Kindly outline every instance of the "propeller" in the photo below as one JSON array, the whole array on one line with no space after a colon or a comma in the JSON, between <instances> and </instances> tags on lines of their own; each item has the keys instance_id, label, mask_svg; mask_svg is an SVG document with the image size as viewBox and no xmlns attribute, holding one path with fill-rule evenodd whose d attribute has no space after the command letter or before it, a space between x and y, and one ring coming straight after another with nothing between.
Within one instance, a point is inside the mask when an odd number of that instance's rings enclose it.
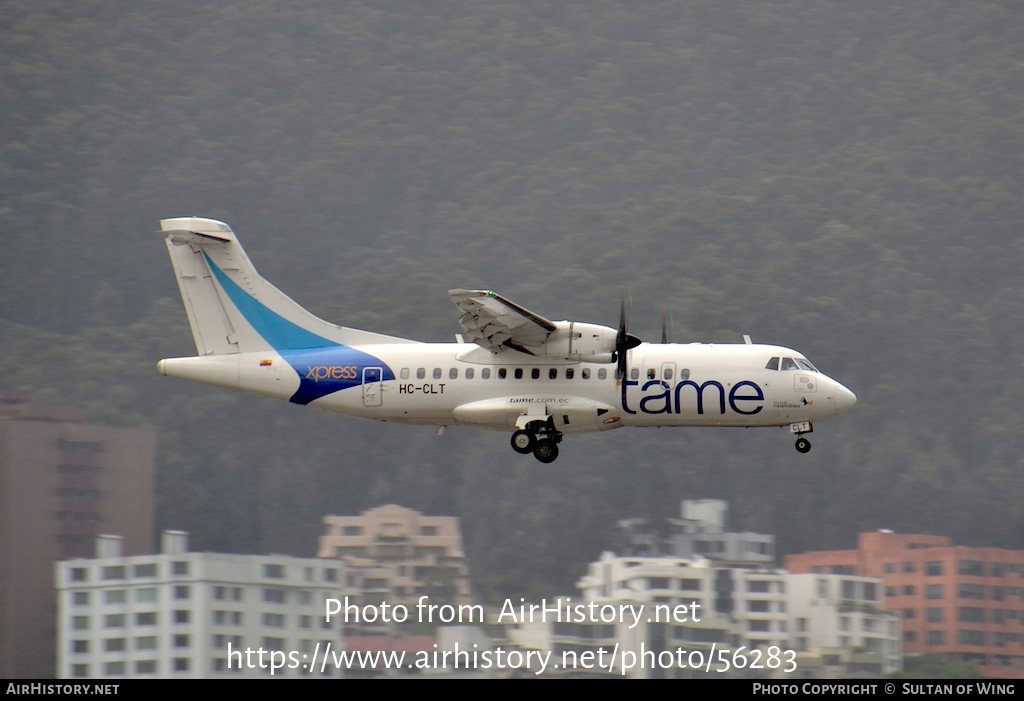
<instances>
[{"instance_id":1,"label":"propeller","mask_svg":"<svg viewBox=\"0 0 1024 701\"><path fill-rule=\"evenodd\" d=\"M628 333L627 328L626 305L625 296L623 296L620 309L620 320L618 330L616 337L616 347L615 356L617 363L616 377L623 381L622 387L624 393L626 388L625 380L628 362L628 358L627 351L638 346L642 343L641 339Z\"/></svg>"}]
</instances>

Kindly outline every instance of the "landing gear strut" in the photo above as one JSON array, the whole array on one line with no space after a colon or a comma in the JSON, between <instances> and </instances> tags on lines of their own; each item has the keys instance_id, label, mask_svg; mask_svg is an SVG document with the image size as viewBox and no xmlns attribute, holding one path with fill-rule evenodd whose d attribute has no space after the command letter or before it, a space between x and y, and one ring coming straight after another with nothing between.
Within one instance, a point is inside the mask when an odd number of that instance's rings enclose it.
<instances>
[{"instance_id":1,"label":"landing gear strut","mask_svg":"<svg viewBox=\"0 0 1024 701\"><path fill-rule=\"evenodd\" d=\"M554 462L557 458L559 453L558 444L562 439L562 433L555 429L553 420L549 418L547 421L531 421L526 428L515 431L511 438L511 444L514 450L521 454L533 453L536 459L541 462L547 464Z\"/></svg>"},{"instance_id":2,"label":"landing gear strut","mask_svg":"<svg viewBox=\"0 0 1024 701\"><path fill-rule=\"evenodd\" d=\"M803 454L807 453L811 448L811 442L805 438L804 434L809 433L813 431L813 425L809 422L797 422L790 424L790 432L797 435L795 446L797 451Z\"/></svg>"}]
</instances>

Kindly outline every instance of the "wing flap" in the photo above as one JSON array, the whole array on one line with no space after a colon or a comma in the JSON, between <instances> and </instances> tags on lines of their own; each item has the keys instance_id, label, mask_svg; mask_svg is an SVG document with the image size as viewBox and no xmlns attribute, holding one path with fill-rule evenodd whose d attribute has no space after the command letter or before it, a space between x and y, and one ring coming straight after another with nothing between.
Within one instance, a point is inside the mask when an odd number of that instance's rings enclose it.
<instances>
[{"instance_id":1,"label":"wing flap","mask_svg":"<svg viewBox=\"0 0 1024 701\"><path fill-rule=\"evenodd\" d=\"M510 342L518 346L538 346L545 343L550 334L557 330L555 323L530 311L491 291L455 289L449 291L449 296L462 312L459 322L465 332L466 338L496 353L504 343Z\"/></svg>"}]
</instances>

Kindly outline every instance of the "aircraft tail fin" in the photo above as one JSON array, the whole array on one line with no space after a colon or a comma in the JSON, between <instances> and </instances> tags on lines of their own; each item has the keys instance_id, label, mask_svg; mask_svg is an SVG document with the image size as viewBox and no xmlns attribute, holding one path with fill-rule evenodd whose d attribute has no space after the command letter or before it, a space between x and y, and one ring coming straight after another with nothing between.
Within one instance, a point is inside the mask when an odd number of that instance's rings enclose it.
<instances>
[{"instance_id":1,"label":"aircraft tail fin","mask_svg":"<svg viewBox=\"0 0 1024 701\"><path fill-rule=\"evenodd\" d=\"M162 219L159 234L164 236L199 355L217 355L243 352L390 343L408 343L414 341L333 325L311 314L259 275L229 226L216 220L193 217Z\"/></svg>"}]
</instances>

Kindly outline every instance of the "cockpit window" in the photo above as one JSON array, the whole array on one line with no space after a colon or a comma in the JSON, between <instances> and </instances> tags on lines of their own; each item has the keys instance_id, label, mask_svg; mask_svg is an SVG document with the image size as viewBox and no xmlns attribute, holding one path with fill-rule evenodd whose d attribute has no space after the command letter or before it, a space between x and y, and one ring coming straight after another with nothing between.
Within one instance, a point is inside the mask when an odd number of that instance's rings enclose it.
<instances>
[{"instance_id":1,"label":"cockpit window","mask_svg":"<svg viewBox=\"0 0 1024 701\"><path fill-rule=\"evenodd\" d=\"M767 363L765 367L766 369L773 370L777 371L779 364L779 357L772 357Z\"/></svg>"},{"instance_id":2,"label":"cockpit window","mask_svg":"<svg viewBox=\"0 0 1024 701\"><path fill-rule=\"evenodd\" d=\"M799 368L795 361L791 358L781 358L781 365L780 369L783 371L794 370L798 370Z\"/></svg>"},{"instance_id":3,"label":"cockpit window","mask_svg":"<svg viewBox=\"0 0 1024 701\"><path fill-rule=\"evenodd\" d=\"M816 368L808 361L805 359L799 358L794 359L801 369L814 372L818 372Z\"/></svg>"}]
</instances>

